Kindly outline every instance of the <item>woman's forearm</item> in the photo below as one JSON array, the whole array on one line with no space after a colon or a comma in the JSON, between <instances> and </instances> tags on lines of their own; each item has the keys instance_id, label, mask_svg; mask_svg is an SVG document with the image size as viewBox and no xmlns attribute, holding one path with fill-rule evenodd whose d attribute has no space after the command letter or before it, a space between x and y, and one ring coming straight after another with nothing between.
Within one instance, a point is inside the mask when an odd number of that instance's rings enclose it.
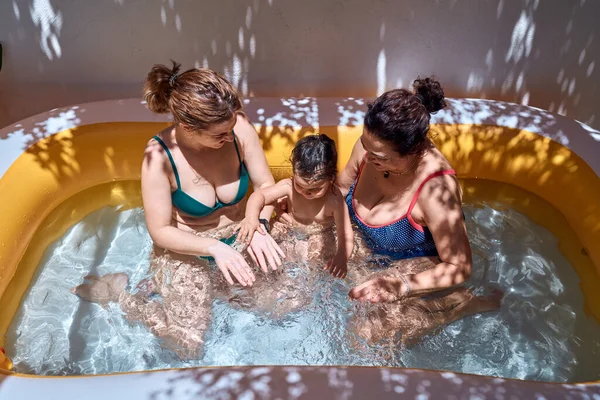
<instances>
[{"instance_id":1,"label":"woman's forearm","mask_svg":"<svg viewBox=\"0 0 600 400\"><path fill-rule=\"evenodd\" d=\"M173 226L165 226L151 233L151 236L155 244L159 247L181 254L199 256L209 256L213 255L214 247L220 243L217 239L201 237L193 234L194 233L184 231Z\"/></svg>"},{"instance_id":2,"label":"woman's forearm","mask_svg":"<svg viewBox=\"0 0 600 400\"><path fill-rule=\"evenodd\" d=\"M462 284L471 276L471 268L467 266L460 267L450 263L442 262L434 267L422 272L415 274L406 274L399 277L396 275L379 278L385 280L388 292L394 293L400 298L410 296L416 296L438 291Z\"/></svg>"},{"instance_id":3,"label":"woman's forearm","mask_svg":"<svg viewBox=\"0 0 600 400\"><path fill-rule=\"evenodd\" d=\"M462 284L471 276L471 268L467 266L458 266L450 263L442 262L434 267L423 272L411 275L405 275L406 283L401 279L397 278L399 286L399 293L401 296L410 295L418 295L445 289ZM405 286L407 282L409 287Z\"/></svg>"}]
</instances>

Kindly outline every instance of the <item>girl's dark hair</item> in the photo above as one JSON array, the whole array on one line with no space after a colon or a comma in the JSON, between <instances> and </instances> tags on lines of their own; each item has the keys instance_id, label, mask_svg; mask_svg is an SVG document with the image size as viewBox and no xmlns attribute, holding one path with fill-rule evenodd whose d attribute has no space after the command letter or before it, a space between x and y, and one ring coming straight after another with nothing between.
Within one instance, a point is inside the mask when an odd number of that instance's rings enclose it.
<instances>
[{"instance_id":1,"label":"girl's dark hair","mask_svg":"<svg viewBox=\"0 0 600 400\"><path fill-rule=\"evenodd\" d=\"M364 120L364 125L368 132L380 139L391 143L395 151L402 155L420 154L428 147L429 143L427 136L429 130L430 114L446 107L443 90L439 82L433 76L422 79L418 78L413 82L413 93L403 89L395 89L387 92L378 97L374 102L370 103Z\"/></svg>"},{"instance_id":2,"label":"girl's dark hair","mask_svg":"<svg viewBox=\"0 0 600 400\"><path fill-rule=\"evenodd\" d=\"M240 96L234 86L223 77L212 70L204 68L194 68L180 73L181 65L172 60L172 68L162 65L154 65L148 74L144 84L144 98L150 110L156 113L172 113L175 120L194 130L203 130L211 125L225 122L231 120L242 107Z\"/></svg>"},{"instance_id":3,"label":"girl's dark hair","mask_svg":"<svg viewBox=\"0 0 600 400\"><path fill-rule=\"evenodd\" d=\"M292 152L291 160L292 164L293 172L302 178L311 181L316 181L324 179L335 179L337 172L337 152L335 142L325 134L307 135L297 142Z\"/></svg>"}]
</instances>

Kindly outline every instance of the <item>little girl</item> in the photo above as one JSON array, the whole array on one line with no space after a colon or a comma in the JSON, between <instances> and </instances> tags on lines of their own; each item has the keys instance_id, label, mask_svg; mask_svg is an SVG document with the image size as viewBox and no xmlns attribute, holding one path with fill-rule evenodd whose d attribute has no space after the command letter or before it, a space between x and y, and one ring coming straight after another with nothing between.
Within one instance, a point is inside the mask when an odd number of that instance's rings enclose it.
<instances>
[{"instance_id":1,"label":"little girl","mask_svg":"<svg viewBox=\"0 0 600 400\"><path fill-rule=\"evenodd\" d=\"M257 229L264 234L265 227L259 220L259 213L265 205L274 204L278 199L286 198L288 212L296 225L307 227L319 226L318 233L313 229L308 229L307 233L313 232L307 243L306 253L312 254L326 252L335 246L332 233L326 234L325 230L334 224L337 232L337 249L328 261L325 267L333 276L343 278L347 275L347 263L353 251L354 239L349 213L343 196L334 184L337 173L337 153L334 141L324 134L306 136L298 141L292 152L293 177L282 180L272 186L255 191L250 197L246 206L246 217L240 224L237 242L246 243ZM281 224L273 226L273 231L286 229ZM279 236L276 232L272 232L273 237Z\"/></svg>"}]
</instances>

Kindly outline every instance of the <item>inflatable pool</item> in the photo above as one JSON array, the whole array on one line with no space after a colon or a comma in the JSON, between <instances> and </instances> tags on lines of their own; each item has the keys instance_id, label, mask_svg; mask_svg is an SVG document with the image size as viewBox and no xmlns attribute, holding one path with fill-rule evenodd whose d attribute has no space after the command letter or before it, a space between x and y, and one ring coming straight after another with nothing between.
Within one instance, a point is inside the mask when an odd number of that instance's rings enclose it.
<instances>
[{"instance_id":1,"label":"inflatable pool","mask_svg":"<svg viewBox=\"0 0 600 400\"><path fill-rule=\"evenodd\" d=\"M119 206L123 209L139 207L141 203L137 184L144 146L150 136L169 123L168 118L154 115L137 99L82 104L41 114L0 130L0 190L2 225L0 232L0 347L7 347L6 334L48 246L84 217L106 206ZM600 132L573 120L530 107L500 102L470 99L451 99L449 108L434 115L432 130L434 141L453 165L462 181L466 199L500 201L553 233L558 240L558 247L579 276L586 317L600 321L600 160ZM176 398L191 398L196 394L221 398L237 397L256 398L315 396L338 397L392 396L402 393L416 396L495 397L552 398L600 396L600 382L546 383L428 370L393 368L290 366L207 367L71 377L41 377L12 371L11 354L0 353L0 398L80 398L127 397L133 399L164 395ZM275 178L279 179L291 173L287 158L296 139L312 132L326 133L336 141L342 167L362 129L365 100L348 98L260 99L246 100L245 111L256 125ZM532 194L525 197L519 190Z\"/></svg>"}]
</instances>

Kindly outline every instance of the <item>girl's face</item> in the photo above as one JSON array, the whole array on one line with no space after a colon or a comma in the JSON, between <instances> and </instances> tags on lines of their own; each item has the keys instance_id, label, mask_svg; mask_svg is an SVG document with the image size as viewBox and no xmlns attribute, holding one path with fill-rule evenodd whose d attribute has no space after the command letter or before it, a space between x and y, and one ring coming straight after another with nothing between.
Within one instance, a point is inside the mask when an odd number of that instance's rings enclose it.
<instances>
[{"instance_id":1,"label":"girl's face","mask_svg":"<svg viewBox=\"0 0 600 400\"><path fill-rule=\"evenodd\" d=\"M331 187L333 181L328 179L323 179L315 181L307 180L295 174L294 173L293 180L293 186L294 190L308 200L320 198L324 196Z\"/></svg>"},{"instance_id":2,"label":"girl's face","mask_svg":"<svg viewBox=\"0 0 600 400\"><path fill-rule=\"evenodd\" d=\"M222 147L227 142L232 142L234 139L232 132L237 120L237 116L234 116L231 120L212 125L205 129L200 131L196 131L183 127L184 130L188 139L194 143L208 148L217 149Z\"/></svg>"}]
</instances>

